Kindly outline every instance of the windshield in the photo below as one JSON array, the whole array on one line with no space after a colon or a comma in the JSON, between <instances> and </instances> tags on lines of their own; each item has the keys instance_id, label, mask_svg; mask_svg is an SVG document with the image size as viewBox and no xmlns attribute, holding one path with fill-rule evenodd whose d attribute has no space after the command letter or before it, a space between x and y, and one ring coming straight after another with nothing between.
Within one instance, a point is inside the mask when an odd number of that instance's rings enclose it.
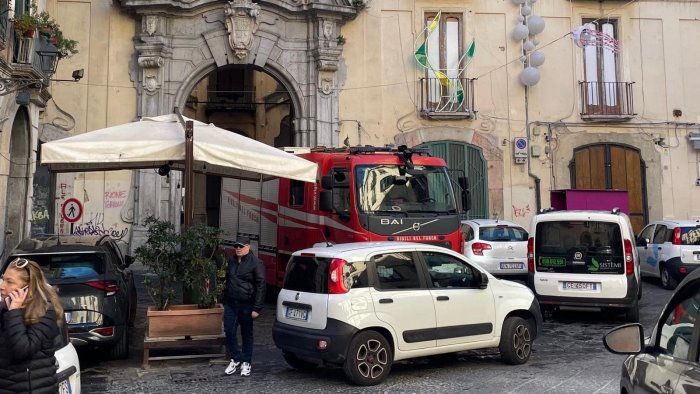
<instances>
[{"instance_id":1,"label":"windshield","mask_svg":"<svg viewBox=\"0 0 700 394\"><path fill-rule=\"evenodd\" d=\"M407 169L403 166L397 165L362 165L356 167L357 193L357 201L361 212L380 212L384 211L395 212L400 211L409 213L418 212L456 213L456 206L449 177L445 167L421 166L415 165L413 169Z\"/></svg>"}]
</instances>

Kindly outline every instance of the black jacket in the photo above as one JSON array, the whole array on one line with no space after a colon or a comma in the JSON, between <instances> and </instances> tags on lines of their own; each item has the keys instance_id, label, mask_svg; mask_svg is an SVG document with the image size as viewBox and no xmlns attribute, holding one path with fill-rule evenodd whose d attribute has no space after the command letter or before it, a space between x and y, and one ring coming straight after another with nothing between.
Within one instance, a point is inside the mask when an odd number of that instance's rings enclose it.
<instances>
[{"instance_id":1,"label":"black jacket","mask_svg":"<svg viewBox=\"0 0 700 394\"><path fill-rule=\"evenodd\" d=\"M247 306L252 306L254 310L259 312L263 308L265 296L265 268L261 261L250 251L247 255L243 256L240 265L238 262L238 257L234 255L229 261L227 269L225 293L225 304L236 307Z\"/></svg>"},{"instance_id":2,"label":"black jacket","mask_svg":"<svg viewBox=\"0 0 700 394\"><path fill-rule=\"evenodd\" d=\"M55 340L59 333L54 309L49 309L39 322L29 326L25 325L23 317L24 309L15 309L0 311L0 394L11 393L30 393L34 394L47 393L55 394L58 390L56 376L57 367L54 355L55 349Z\"/></svg>"}]
</instances>

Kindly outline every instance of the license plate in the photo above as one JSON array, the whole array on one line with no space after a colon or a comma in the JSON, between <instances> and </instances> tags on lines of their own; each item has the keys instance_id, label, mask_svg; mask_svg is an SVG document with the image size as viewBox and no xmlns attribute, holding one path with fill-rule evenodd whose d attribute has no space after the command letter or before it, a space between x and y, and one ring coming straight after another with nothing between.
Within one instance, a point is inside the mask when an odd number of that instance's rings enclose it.
<instances>
[{"instance_id":1,"label":"license plate","mask_svg":"<svg viewBox=\"0 0 700 394\"><path fill-rule=\"evenodd\" d=\"M69 380L65 380L61 382L60 382L58 386L58 393L61 394L70 394L72 393L70 385L68 381Z\"/></svg>"},{"instance_id":2,"label":"license plate","mask_svg":"<svg viewBox=\"0 0 700 394\"><path fill-rule=\"evenodd\" d=\"M290 319L296 320L307 321L308 319L308 310L293 308L288 307L286 311L286 317Z\"/></svg>"},{"instance_id":3,"label":"license plate","mask_svg":"<svg viewBox=\"0 0 700 394\"><path fill-rule=\"evenodd\" d=\"M522 269L524 265L522 264L524 263L509 263L501 262L500 265L500 269Z\"/></svg>"},{"instance_id":4,"label":"license plate","mask_svg":"<svg viewBox=\"0 0 700 394\"><path fill-rule=\"evenodd\" d=\"M594 291L598 289L598 283L588 282L563 282L563 289L566 290L581 290Z\"/></svg>"}]
</instances>

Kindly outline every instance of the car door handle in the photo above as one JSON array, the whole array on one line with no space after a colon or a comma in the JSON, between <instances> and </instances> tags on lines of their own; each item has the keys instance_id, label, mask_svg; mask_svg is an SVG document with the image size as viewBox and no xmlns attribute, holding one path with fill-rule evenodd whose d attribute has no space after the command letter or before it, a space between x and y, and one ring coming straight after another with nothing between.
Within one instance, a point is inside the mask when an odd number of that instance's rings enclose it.
<instances>
[{"instance_id":1,"label":"car door handle","mask_svg":"<svg viewBox=\"0 0 700 394\"><path fill-rule=\"evenodd\" d=\"M393 303L393 299L389 298L385 298L383 299L379 299L379 303L382 304L386 304Z\"/></svg>"},{"instance_id":2,"label":"car door handle","mask_svg":"<svg viewBox=\"0 0 700 394\"><path fill-rule=\"evenodd\" d=\"M447 296L439 296L435 299L437 299L437 301L445 301L449 300L449 297Z\"/></svg>"},{"instance_id":3,"label":"car door handle","mask_svg":"<svg viewBox=\"0 0 700 394\"><path fill-rule=\"evenodd\" d=\"M673 387L671 387L670 382L671 381L667 381L663 386L660 386L660 392L666 394L672 394L674 391Z\"/></svg>"}]
</instances>

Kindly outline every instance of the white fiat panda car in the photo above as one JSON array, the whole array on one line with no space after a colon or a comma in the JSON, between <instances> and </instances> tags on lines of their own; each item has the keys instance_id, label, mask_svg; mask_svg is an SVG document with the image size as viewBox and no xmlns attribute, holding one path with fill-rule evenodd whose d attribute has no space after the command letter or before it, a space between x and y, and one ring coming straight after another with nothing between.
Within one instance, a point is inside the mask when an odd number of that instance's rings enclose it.
<instances>
[{"instance_id":1,"label":"white fiat panda car","mask_svg":"<svg viewBox=\"0 0 700 394\"><path fill-rule=\"evenodd\" d=\"M387 377L394 361L417 357L475 349L499 347L503 362L520 365L529 359L533 342L542 323L539 304L529 289L523 285L495 278L482 268L468 262L462 255L438 246L415 243L391 242L369 243L351 243L310 248L294 253L287 266L284 285L278 296L273 335L275 344L282 350L285 359L293 368L310 369L322 364L342 366L349 381L358 385L376 385Z\"/></svg>"},{"instance_id":2,"label":"white fiat panda car","mask_svg":"<svg viewBox=\"0 0 700 394\"><path fill-rule=\"evenodd\" d=\"M639 262L633 230L627 215L615 208L611 211L551 211L535 215L531 222L528 244L528 285L535 294L543 310L560 306L616 308L625 312L628 320L636 322L639 318L638 300L642 297Z\"/></svg>"}]
</instances>

